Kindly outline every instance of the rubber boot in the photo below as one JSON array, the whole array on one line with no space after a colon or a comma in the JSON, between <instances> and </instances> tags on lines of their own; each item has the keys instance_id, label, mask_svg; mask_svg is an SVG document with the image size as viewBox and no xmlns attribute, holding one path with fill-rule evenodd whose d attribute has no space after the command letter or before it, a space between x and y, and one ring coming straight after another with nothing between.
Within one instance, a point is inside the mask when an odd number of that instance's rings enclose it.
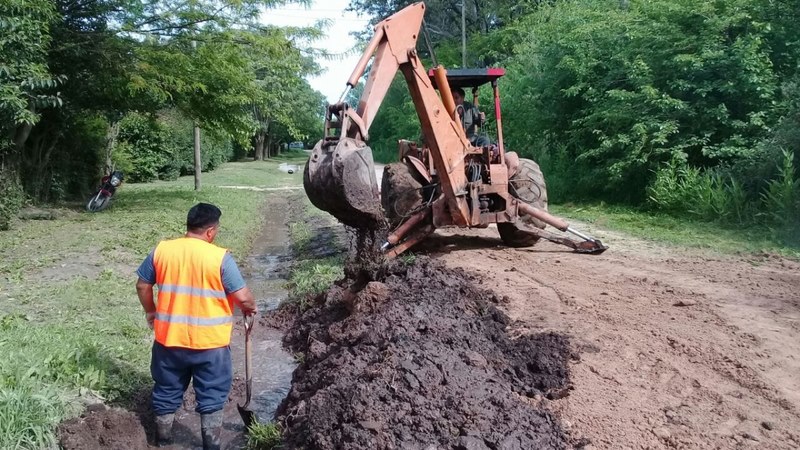
<instances>
[{"instance_id":1,"label":"rubber boot","mask_svg":"<svg viewBox=\"0 0 800 450\"><path fill-rule=\"evenodd\" d=\"M223 421L223 411L221 410L211 413L201 414L201 428L203 444L203 450L220 450L221 446L221 439L220 435Z\"/></svg>"},{"instance_id":2,"label":"rubber boot","mask_svg":"<svg viewBox=\"0 0 800 450\"><path fill-rule=\"evenodd\" d=\"M172 414L159 415L155 417L156 427L156 442L159 447L170 445L172 440L172 431L174 419L174 413Z\"/></svg>"}]
</instances>

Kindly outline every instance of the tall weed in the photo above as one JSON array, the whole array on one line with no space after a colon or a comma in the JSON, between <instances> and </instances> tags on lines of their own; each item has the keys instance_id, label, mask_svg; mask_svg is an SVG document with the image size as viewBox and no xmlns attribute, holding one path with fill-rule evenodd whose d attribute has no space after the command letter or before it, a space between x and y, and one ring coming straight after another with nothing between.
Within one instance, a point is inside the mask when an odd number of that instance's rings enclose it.
<instances>
[{"instance_id":1,"label":"tall weed","mask_svg":"<svg viewBox=\"0 0 800 450\"><path fill-rule=\"evenodd\" d=\"M706 171L680 163L673 162L658 171L654 181L648 188L648 201L656 209L682 216L687 216L706 221L715 221L741 224L749 221L751 206L746 192L741 183L731 176L724 176L718 173Z\"/></svg>"},{"instance_id":2,"label":"tall weed","mask_svg":"<svg viewBox=\"0 0 800 450\"><path fill-rule=\"evenodd\" d=\"M0 231L9 229L12 221L16 216L24 202L25 196L21 186L18 182L14 174L9 170L4 170L0 169Z\"/></svg>"},{"instance_id":3,"label":"tall weed","mask_svg":"<svg viewBox=\"0 0 800 450\"><path fill-rule=\"evenodd\" d=\"M772 227L776 227L783 230L788 230L800 217L800 179L795 178L794 161L794 152L783 150L783 160L776 177L768 182L764 191L761 195L763 209L767 224Z\"/></svg>"}]
</instances>

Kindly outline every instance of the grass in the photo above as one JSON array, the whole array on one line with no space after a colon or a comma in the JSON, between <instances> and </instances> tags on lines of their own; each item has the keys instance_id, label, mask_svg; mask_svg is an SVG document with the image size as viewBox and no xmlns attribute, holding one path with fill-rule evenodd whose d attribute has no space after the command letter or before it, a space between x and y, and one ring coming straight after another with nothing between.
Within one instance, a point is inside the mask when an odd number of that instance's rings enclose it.
<instances>
[{"instance_id":1,"label":"grass","mask_svg":"<svg viewBox=\"0 0 800 450\"><path fill-rule=\"evenodd\" d=\"M192 205L200 201L217 204L223 212L218 244L231 250L235 257L243 258L263 225L262 206L267 196L282 194L219 188L226 185L277 187L300 186L301 174L286 174L278 170L279 161L231 163L203 176L203 190L194 192L192 176L172 182L123 185L111 208L97 215L64 208L59 220L19 222L10 231L0 232L0 351L4 355L0 370L0 448L51 448L55 446L54 428L60 421L79 414L86 403L101 399L109 403L126 404L138 392L150 388L149 361L152 332L147 328L134 288L136 267L159 240L180 236L184 232L185 214Z\"/></svg>"},{"instance_id":2,"label":"grass","mask_svg":"<svg viewBox=\"0 0 800 450\"><path fill-rule=\"evenodd\" d=\"M246 450L272 450L280 448L282 444L281 431L279 426L273 422L269 422L267 423L255 423L249 428L246 447Z\"/></svg>"},{"instance_id":3,"label":"grass","mask_svg":"<svg viewBox=\"0 0 800 450\"><path fill-rule=\"evenodd\" d=\"M300 298L315 295L324 291L336 281L344 277L342 257L329 257L321 259L308 259L297 262L292 269L289 280L289 284L291 296Z\"/></svg>"},{"instance_id":4,"label":"grass","mask_svg":"<svg viewBox=\"0 0 800 450\"><path fill-rule=\"evenodd\" d=\"M656 214L619 206L562 204L550 206L550 212L563 217L582 221L604 228L621 231L635 237L662 243L692 248L708 249L728 254L741 253L774 253L795 259L800 259L800 248L788 246L775 237L771 230L761 227L725 227L714 223L693 221L663 214Z\"/></svg>"},{"instance_id":5,"label":"grass","mask_svg":"<svg viewBox=\"0 0 800 450\"><path fill-rule=\"evenodd\" d=\"M325 223L333 223L334 219L326 213L315 208L306 197L301 217L290 223L290 238L295 261L291 269L287 286L289 292L288 301L297 302L301 310L307 309L309 298L326 290L336 281L344 277L343 255L322 258L316 257L310 253L310 246L315 235L314 224ZM335 248L342 248L340 242L330 242L329 245ZM311 218L319 218L312 222Z\"/></svg>"}]
</instances>

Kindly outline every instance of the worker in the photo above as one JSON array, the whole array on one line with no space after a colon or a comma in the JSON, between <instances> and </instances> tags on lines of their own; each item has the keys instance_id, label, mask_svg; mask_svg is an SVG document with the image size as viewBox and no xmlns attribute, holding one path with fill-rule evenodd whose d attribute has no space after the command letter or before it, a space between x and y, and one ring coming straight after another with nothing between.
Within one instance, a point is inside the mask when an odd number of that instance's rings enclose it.
<instances>
[{"instance_id":1,"label":"worker","mask_svg":"<svg viewBox=\"0 0 800 450\"><path fill-rule=\"evenodd\" d=\"M461 88L455 88L452 92L454 101L468 139L473 146L480 147L487 146L491 144L490 140L486 136L478 135L478 129L485 124L485 113L481 112L475 105L465 100L465 91Z\"/></svg>"},{"instance_id":2,"label":"worker","mask_svg":"<svg viewBox=\"0 0 800 450\"><path fill-rule=\"evenodd\" d=\"M156 332L152 349L151 374L153 379L152 406L156 415L157 442L159 446L170 445L175 412L182 404L183 395L191 379L197 401L196 411L201 415L201 430L204 450L219 449L224 405L228 397L232 381L232 363L229 345L231 338L234 304L246 315L256 314L257 310L254 296L246 285L232 256L224 249L213 244L219 231L221 212L215 205L200 203L190 209L187 216L185 237L160 242L138 268L136 288L148 325ZM153 285L158 285L158 296L154 302Z\"/></svg>"}]
</instances>

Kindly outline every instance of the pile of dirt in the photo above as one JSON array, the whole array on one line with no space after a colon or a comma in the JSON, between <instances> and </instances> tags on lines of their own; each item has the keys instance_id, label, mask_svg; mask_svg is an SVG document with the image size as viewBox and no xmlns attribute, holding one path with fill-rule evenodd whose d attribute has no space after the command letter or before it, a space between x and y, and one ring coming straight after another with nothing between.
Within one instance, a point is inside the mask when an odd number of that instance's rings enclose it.
<instances>
[{"instance_id":1,"label":"pile of dirt","mask_svg":"<svg viewBox=\"0 0 800 450\"><path fill-rule=\"evenodd\" d=\"M101 404L89 406L82 416L61 423L58 428L59 444L65 450L80 450L101 448L135 450L144 450L149 449L145 428L139 416L135 412L117 408L108 408Z\"/></svg>"},{"instance_id":2,"label":"pile of dirt","mask_svg":"<svg viewBox=\"0 0 800 450\"><path fill-rule=\"evenodd\" d=\"M556 418L542 405L547 397L561 397L567 392L569 347L566 337L550 333L511 339L506 331L510 320L492 304L499 300L489 292L478 289L464 272L449 270L430 260L419 258L415 265L390 267L383 282L370 282L357 292L336 286L320 298L321 303L303 314L285 337L285 345L305 355L303 363L295 372L291 391L278 410L277 418L283 425L287 448L336 448L413 449L442 448L465 449L556 449L568 447L568 437Z\"/></svg>"}]
</instances>

